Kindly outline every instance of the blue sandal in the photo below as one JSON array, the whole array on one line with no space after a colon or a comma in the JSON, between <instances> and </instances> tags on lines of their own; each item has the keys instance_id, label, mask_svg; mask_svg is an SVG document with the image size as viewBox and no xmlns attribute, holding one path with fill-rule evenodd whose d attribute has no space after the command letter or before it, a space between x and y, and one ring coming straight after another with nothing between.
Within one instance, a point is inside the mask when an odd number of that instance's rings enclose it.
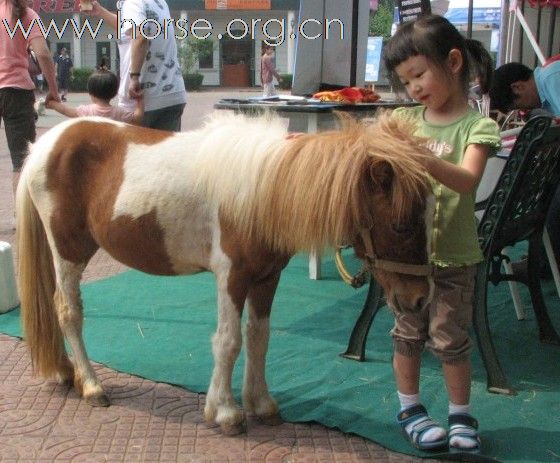
<instances>
[{"instance_id":1,"label":"blue sandal","mask_svg":"<svg viewBox=\"0 0 560 463\"><path fill-rule=\"evenodd\" d=\"M414 447L420 450L435 450L447 447L448 443L447 435L443 438L433 441L422 442L422 437L427 431L435 428L439 428L443 429L437 422L430 418L424 405L417 404L402 411L397 416L397 422L401 425L402 431L405 436Z\"/></svg>"},{"instance_id":2,"label":"blue sandal","mask_svg":"<svg viewBox=\"0 0 560 463\"><path fill-rule=\"evenodd\" d=\"M478 421L469 414L452 414L448 416L449 432L449 447L450 453L463 453L476 454L480 453L481 447L481 441L478 435ZM466 447L462 447L452 442L453 437L459 437L468 441L473 446Z\"/></svg>"}]
</instances>

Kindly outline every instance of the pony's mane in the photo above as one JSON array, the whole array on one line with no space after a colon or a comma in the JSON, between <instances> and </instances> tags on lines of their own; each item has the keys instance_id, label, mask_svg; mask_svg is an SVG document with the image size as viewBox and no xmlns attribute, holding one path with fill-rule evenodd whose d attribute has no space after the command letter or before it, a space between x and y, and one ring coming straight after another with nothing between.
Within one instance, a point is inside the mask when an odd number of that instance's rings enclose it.
<instances>
[{"instance_id":1,"label":"pony's mane","mask_svg":"<svg viewBox=\"0 0 560 463\"><path fill-rule=\"evenodd\" d=\"M376 180L376 168L386 162L394 173L390 195L394 217L398 219L426 197L429 187L427 174L422 166L422 158L428 154L427 149L422 147L422 139L413 136L414 128L410 123L382 114L369 124L360 123L348 117L341 117L342 129L301 136L288 141L286 129L277 118L269 115L257 118L241 116L213 117L199 134L209 137L208 143L216 147L216 140L224 140L227 152L222 153L218 166L213 166L221 171L211 181L204 181L207 192L218 203L222 215L244 233L256 235L275 249L288 252L315 249L343 242L352 237L362 228L371 226L375 220L371 212L372 185Z\"/></svg>"}]
</instances>

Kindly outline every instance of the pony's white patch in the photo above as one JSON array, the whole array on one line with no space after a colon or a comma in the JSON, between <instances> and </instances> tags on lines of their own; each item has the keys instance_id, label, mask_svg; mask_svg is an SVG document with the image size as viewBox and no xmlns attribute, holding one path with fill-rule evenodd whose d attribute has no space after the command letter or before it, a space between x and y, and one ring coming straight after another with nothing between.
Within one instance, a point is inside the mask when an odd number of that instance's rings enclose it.
<instances>
[{"instance_id":1,"label":"pony's white patch","mask_svg":"<svg viewBox=\"0 0 560 463\"><path fill-rule=\"evenodd\" d=\"M204 127L196 131L176 134L157 144L129 144L124 161L124 178L115 202L112 216L113 220L123 216L137 218L155 211L158 222L166 230L165 243L175 271L185 273L200 269L194 263L204 267L210 257L201 253L209 247L212 235L219 226L217 212L221 205L234 204L241 210L253 201L264 163L270 160L270 153L280 140L285 138L286 130L281 123L262 118L256 119L227 116L214 116Z\"/></svg>"},{"instance_id":2,"label":"pony's white patch","mask_svg":"<svg viewBox=\"0 0 560 463\"><path fill-rule=\"evenodd\" d=\"M233 369L242 345L241 328L241 314L237 309L228 291L228 279L231 268L231 260L221 250L218 244L219 240L219 233L215 233L212 259L215 265L214 269L218 291L218 318L217 329L212 338L212 349L215 361L212 377L208 391L205 407L205 416L207 420L214 421L225 427L239 424L243 419L243 413L237 406L231 390L231 380Z\"/></svg>"},{"instance_id":3,"label":"pony's white patch","mask_svg":"<svg viewBox=\"0 0 560 463\"><path fill-rule=\"evenodd\" d=\"M270 333L270 320L268 317L262 318L257 318L250 308L249 320L246 329L245 343L247 347L246 352L246 359L243 392L243 405L247 413L263 417L276 415L278 412L278 407L276 401L270 396L264 374L266 365L266 355Z\"/></svg>"}]
</instances>

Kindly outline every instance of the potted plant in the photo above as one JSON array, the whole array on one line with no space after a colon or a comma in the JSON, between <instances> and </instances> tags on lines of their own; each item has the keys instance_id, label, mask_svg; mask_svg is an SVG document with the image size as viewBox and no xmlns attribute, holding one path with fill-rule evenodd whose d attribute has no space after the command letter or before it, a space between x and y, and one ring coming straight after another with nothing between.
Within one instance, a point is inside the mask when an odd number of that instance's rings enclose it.
<instances>
[{"instance_id":1,"label":"potted plant","mask_svg":"<svg viewBox=\"0 0 560 463\"><path fill-rule=\"evenodd\" d=\"M281 74L282 80L278 83L278 87L281 89L288 90L292 88L293 75L291 74Z\"/></svg>"},{"instance_id":2,"label":"potted plant","mask_svg":"<svg viewBox=\"0 0 560 463\"><path fill-rule=\"evenodd\" d=\"M201 57L205 57L212 54L214 45L211 40L188 39L179 41L178 46L178 52L179 62L187 90L197 90L201 87L204 77L195 67Z\"/></svg>"}]
</instances>

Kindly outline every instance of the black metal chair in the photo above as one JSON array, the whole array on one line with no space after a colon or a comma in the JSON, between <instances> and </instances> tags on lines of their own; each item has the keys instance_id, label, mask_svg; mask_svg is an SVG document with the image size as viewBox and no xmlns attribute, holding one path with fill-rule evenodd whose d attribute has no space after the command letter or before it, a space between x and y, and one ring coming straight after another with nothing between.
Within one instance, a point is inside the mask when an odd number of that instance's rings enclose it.
<instances>
[{"instance_id":1,"label":"black metal chair","mask_svg":"<svg viewBox=\"0 0 560 463\"><path fill-rule=\"evenodd\" d=\"M478 227L479 240L485 260L480 264L477 276L474 315L474 328L482 358L487 372L487 387L490 392L510 394L516 393L509 385L496 353L488 322L487 309L487 290L489 281L495 285L503 281L520 281L528 286L541 341L553 344L560 344L560 339L550 320L542 293L539 276L540 249L546 215L555 191L560 182L560 127L553 124L552 119L547 117L536 117L527 123L518 137L493 192L484 204L484 211ZM372 278L364 306L351 334L347 350L341 356L360 361L365 360L365 343L374 318L381 305L383 295L381 287ZM510 258L501 251L506 247L525 240L529 241L527 273L513 275L502 273L502 262Z\"/></svg>"}]
</instances>

